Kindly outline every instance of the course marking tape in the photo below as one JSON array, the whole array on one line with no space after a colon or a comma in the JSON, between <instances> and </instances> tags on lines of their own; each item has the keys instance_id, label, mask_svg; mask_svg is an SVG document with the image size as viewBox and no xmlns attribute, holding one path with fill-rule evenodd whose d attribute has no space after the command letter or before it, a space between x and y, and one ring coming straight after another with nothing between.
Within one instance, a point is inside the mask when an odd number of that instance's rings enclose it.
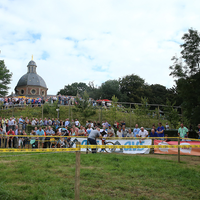
<instances>
[{"instance_id":1,"label":"course marking tape","mask_svg":"<svg viewBox=\"0 0 200 200\"><path fill-rule=\"evenodd\" d=\"M82 148L108 148L113 149L120 148L118 149L125 148L152 148L199 148L200 146L200 145L77 145L78 149L79 147Z\"/></svg>"},{"instance_id":2,"label":"course marking tape","mask_svg":"<svg viewBox=\"0 0 200 200\"><path fill-rule=\"evenodd\" d=\"M1 149L0 147L0 152L57 152L57 151L61 152L70 151L80 151L80 149L78 148L55 148L49 149L51 148L47 149L11 149L13 148L5 149Z\"/></svg>"}]
</instances>

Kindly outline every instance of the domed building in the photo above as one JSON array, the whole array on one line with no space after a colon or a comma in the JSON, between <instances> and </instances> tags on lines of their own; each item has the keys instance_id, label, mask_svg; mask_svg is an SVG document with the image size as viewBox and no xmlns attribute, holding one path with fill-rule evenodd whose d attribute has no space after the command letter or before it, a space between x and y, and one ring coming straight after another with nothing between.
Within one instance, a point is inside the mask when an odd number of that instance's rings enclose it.
<instances>
[{"instance_id":1,"label":"domed building","mask_svg":"<svg viewBox=\"0 0 200 200\"><path fill-rule=\"evenodd\" d=\"M42 77L37 74L36 69L37 66L36 63L32 60L27 64L28 72L20 78L15 89L15 94L17 95L31 97L46 97L47 95L47 91L48 89L45 82Z\"/></svg>"}]
</instances>

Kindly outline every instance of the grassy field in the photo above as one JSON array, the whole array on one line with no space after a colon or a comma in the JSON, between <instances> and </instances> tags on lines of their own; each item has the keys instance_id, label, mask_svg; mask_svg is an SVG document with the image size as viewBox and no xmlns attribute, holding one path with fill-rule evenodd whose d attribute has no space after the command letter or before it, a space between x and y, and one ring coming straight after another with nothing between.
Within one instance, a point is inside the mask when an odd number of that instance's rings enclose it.
<instances>
[{"instance_id":1,"label":"grassy field","mask_svg":"<svg viewBox=\"0 0 200 200\"><path fill-rule=\"evenodd\" d=\"M185 161L177 164L177 157L173 156L164 157L155 155L140 155L134 156L130 155L110 154L81 154L81 199L119 199L200 199L200 192L199 188L200 178L200 163L197 157L189 157L197 159L197 162L190 162L186 157L182 156L181 160ZM23 199L74 199L75 153L47 153L49 154L31 153L2 153L0 159L0 166L1 170L0 177L0 199L8 200ZM11 155L21 155L19 156L10 156ZM10 157L1 157L3 156L8 156ZM161 157L164 159L159 159Z\"/></svg>"}]
</instances>

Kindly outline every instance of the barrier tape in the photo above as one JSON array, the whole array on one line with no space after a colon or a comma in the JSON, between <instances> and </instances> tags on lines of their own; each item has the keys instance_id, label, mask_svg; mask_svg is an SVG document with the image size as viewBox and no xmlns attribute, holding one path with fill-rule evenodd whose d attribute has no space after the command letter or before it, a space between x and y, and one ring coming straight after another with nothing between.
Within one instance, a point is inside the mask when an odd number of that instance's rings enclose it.
<instances>
[{"instance_id":1,"label":"barrier tape","mask_svg":"<svg viewBox=\"0 0 200 200\"><path fill-rule=\"evenodd\" d=\"M1 149L0 147L0 152L58 152L75 151L80 151L81 148L100 148L104 149L107 148L111 149L115 149L120 148L118 149L125 148L161 148L200 148L200 145L77 145L76 148L56 148L38 149L15 149L11 148L5 149L7 148Z\"/></svg>"},{"instance_id":2,"label":"barrier tape","mask_svg":"<svg viewBox=\"0 0 200 200\"><path fill-rule=\"evenodd\" d=\"M125 148L199 148L200 146L200 145L77 145L78 148L108 148L113 149L120 148L118 149Z\"/></svg>"},{"instance_id":3,"label":"barrier tape","mask_svg":"<svg viewBox=\"0 0 200 200\"><path fill-rule=\"evenodd\" d=\"M80 151L80 149L78 148L56 148L40 149L16 149L10 148L8 149L0 149L0 152L55 152L60 151L58 152L73 151Z\"/></svg>"}]
</instances>

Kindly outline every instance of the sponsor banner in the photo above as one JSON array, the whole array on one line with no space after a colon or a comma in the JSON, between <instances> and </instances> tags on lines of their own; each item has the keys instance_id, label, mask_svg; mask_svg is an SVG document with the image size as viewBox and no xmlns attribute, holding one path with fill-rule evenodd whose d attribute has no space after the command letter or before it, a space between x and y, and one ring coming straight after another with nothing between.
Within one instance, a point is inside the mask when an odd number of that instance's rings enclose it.
<instances>
[{"instance_id":1,"label":"sponsor banner","mask_svg":"<svg viewBox=\"0 0 200 200\"><path fill-rule=\"evenodd\" d=\"M194 148L190 146L193 145L200 145L200 142L194 141L189 141L185 140L187 141L181 141L179 146L184 145L184 147L180 148L180 154L183 155L196 155L200 156L200 148ZM154 149L154 153L161 154L178 154L178 148L170 148L166 147L168 148L156 148ZM154 145L178 145L178 141L171 141L167 142L160 140L154 140Z\"/></svg>"},{"instance_id":2,"label":"sponsor banner","mask_svg":"<svg viewBox=\"0 0 200 200\"><path fill-rule=\"evenodd\" d=\"M105 141L110 145L114 144L112 145L151 145L152 143L152 139L141 140L141 142L138 140L132 140L134 139L126 140L111 140L109 139ZM125 148L119 148L115 149L114 153L119 153L136 154L149 154L150 150L150 148L132 148L129 147ZM77 141L81 143L81 145L87 145L87 138L82 138L76 137L78 138L71 138L72 142L74 142L73 146L71 147L76 148L75 142ZM102 140L98 139L97 138L97 143L98 145L102 145ZM86 151L86 148L82 148L81 151ZM100 149L98 149L98 152L102 150ZM108 143L108 142L112 142L113 143Z\"/></svg>"}]
</instances>

